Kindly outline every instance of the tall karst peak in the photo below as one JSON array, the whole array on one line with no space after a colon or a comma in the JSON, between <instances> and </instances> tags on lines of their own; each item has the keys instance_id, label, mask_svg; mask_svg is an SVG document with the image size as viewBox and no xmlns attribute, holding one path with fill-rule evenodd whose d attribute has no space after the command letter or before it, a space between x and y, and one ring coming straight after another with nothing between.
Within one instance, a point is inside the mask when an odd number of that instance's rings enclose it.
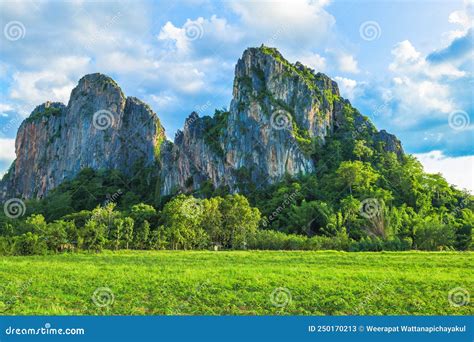
<instances>
[{"instance_id":1,"label":"tall karst peak","mask_svg":"<svg viewBox=\"0 0 474 342\"><path fill-rule=\"evenodd\" d=\"M20 127L16 142L16 160L1 183L2 197L19 196L24 198L41 197L67 179L73 179L83 168L104 169L115 169L129 175L136 164L155 168L159 184L155 185L162 197L180 192L198 192L204 188L220 189L224 192L244 192L251 188L264 187L280 180L286 175L294 176L318 171L318 154L328 138L341 137L352 139L366 139L399 156L403 155L401 144L396 137L384 131L380 132L346 100L341 97L336 83L327 76L311 69L298 62L291 64L276 49L263 46L246 49L236 64L232 99L228 109L216 110L214 115L201 117L193 111L185 121L183 129L178 131L173 142L166 140L164 130L157 116L147 104L137 98L125 96L117 83L107 76L99 73L84 76L73 90L68 105L48 102L36 108Z\"/></svg>"},{"instance_id":2,"label":"tall karst peak","mask_svg":"<svg viewBox=\"0 0 474 342\"><path fill-rule=\"evenodd\" d=\"M67 107L62 104L49 102L37 107L19 128L16 139L16 159L0 184L1 197L41 198L65 180L74 178L83 168L102 169L116 169L126 174L131 174L133 165L139 162L149 166L155 163L158 149L164 139L164 131L156 115L147 104L133 98L126 98L117 83L105 75L97 73L83 76L72 91Z\"/></svg>"}]
</instances>

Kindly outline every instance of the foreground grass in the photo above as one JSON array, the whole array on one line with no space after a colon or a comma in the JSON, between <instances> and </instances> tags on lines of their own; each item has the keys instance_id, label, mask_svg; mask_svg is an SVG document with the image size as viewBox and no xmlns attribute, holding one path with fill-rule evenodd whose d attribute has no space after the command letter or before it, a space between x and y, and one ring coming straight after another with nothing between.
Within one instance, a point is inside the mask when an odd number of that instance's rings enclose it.
<instances>
[{"instance_id":1,"label":"foreground grass","mask_svg":"<svg viewBox=\"0 0 474 342\"><path fill-rule=\"evenodd\" d=\"M233 314L359 315L436 314L466 315L474 313L473 302L456 308L448 302L448 292L457 286L473 293L474 286L473 253L447 252L443 253L405 252L368 253L277 251L202 252L194 251L124 251L116 253L84 254L20 257L0 257L0 314L93 315L111 314L126 315L165 314L187 315L208 314L212 315ZM114 298L96 294L96 305L92 299L95 290L102 287L112 290Z\"/></svg>"}]
</instances>

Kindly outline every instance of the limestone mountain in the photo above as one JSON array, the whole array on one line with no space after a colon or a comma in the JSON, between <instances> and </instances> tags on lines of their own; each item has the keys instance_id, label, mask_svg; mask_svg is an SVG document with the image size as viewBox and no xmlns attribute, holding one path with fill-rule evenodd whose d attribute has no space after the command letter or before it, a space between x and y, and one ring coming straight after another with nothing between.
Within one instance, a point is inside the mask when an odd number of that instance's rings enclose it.
<instances>
[{"instance_id":1,"label":"limestone mountain","mask_svg":"<svg viewBox=\"0 0 474 342\"><path fill-rule=\"evenodd\" d=\"M83 77L72 92L68 105L47 102L37 107L21 125L16 138L16 159L0 184L1 197L41 198L64 181L72 179L84 168L117 170L129 176L135 163L155 167L158 181L159 196L165 196L180 192L192 192L207 187L233 192L245 191L246 185L264 186L276 182L286 175L308 174L317 171L318 151L324 148L326 140L336 132L345 134L355 139L360 136L387 151L394 152L400 157L403 153L400 142L396 137L384 131L379 131L346 100L340 96L337 84L324 74L315 72L299 63L291 64L274 48L263 47L246 49L236 65L232 100L228 110L216 111L215 115L200 117L194 112L186 119L183 130L178 132L173 142L166 140L164 130L157 116L148 105L133 97L125 97L118 85L110 78L101 74L92 74Z\"/></svg>"},{"instance_id":2,"label":"limestone mountain","mask_svg":"<svg viewBox=\"0 0 474 342\"><path fill-rule=\"evenodd\" d=\"M168 195L178 191L188 192L200 189L206 183L215 188L224 187L233 192L239 191L244 183L252 183L260 186L278 181L286 174L293 175L314 172L316 168L315 161L319 157L313 154L317 146L324 146L325 139L338 130L347 130L348 134L366 135L375 143L382 142L383 148L399 155L403 153L399 139L384 131L379 131L346 100L341 97L337 84L324 74L315 72L299 63L289 64L276 49L263 47L247 49L236 64L232 99L229 111L216 111L214 117L200 117L194 112L186 119L183 131L177 133L174 143L167 142L162 150L162 195Z\"/></svg>"},{"instance_id":3,"label":"limestone mountain","mask_svg":"<svg viewBox=\"0 0 474 342\"><path fill-rule=\"evenodd\" d=\"M21 125L18 131L15 144L16 159L1 182L2 197L40 198L67 179L73 179L80 170L85 168L102 169L116 169L126 174L131 173L131 165L138 160L142 160L149 164L154 162L154 155L164 139L164 130L158 118L148 105L133 97L125 97L118 85L110 78L101 74L91 74L83 77L72 91L68 105L47 102L35 108L31 114Z\"/></svg>"}]
</instances>

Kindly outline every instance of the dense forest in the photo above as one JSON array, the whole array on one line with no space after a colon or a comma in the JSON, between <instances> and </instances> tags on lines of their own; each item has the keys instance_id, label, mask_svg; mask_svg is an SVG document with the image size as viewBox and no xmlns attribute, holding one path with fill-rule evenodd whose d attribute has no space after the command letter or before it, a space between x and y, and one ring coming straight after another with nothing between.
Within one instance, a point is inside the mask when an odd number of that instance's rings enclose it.
<instances>
[{"instance_id":1,"label":"dense forest","mask_svg":"<svg viewBox=\"0 0 474 342\"><path fill-rule=\"evenodd\" d=\"M249 170L239 169L239 194L206 183L197 191L163 197L156 190L159 177L155 167L143 167L137 163L135 177L126 176L117 171L84 169L72 180L66 181L42 199L25 201L25 208L6 207L0 219L0 255L24 255L84 250L91 251L126 249L294 249L308 250L331 249L350 251L409 250L473 250L472 231L474 223L473 196L448 184L441 175L425 173L420 163L410 155L387 152L381 141L375 141L367 131L355 129L350 119L346 127L341 127L323 143L315 139L307 143L306 151L311 154L316 166L316 173L283 178L279 183L259 186L248 179ZM215 128L207 131L215 135ZM222 110L215 114L222 116Z\"/></svg>"}]
</instances>

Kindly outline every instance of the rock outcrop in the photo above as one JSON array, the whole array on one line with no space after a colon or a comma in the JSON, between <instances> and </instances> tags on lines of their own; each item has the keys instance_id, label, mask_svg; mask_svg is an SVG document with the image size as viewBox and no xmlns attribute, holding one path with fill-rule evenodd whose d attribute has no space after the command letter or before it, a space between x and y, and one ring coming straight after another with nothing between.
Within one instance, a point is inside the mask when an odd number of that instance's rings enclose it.
<instances>
[{"instance_id":1,"label":"rock outcrop","mask_svg":"<svg viewBox=\"0 0 474 342\"><path fill-rule=\"evenodd\" d=\"M156 115L149 106L135 98L126 98L116 83L110 78L101 74L92 74L83 77L72 91L68 105L47 102L37 107L21 125L17 134L15 146L17 158L1 183L2 197L40 198L67 179L72 179L82 168L105 169L117 169L128 175L134 162L142 162L149 165L155 162L155 154L164 139L164 131Z\"/></svg>"},{"instance_id":2,"label":"rock outcrop","mask_svg":"<svg viewBox=\"0 0 474 342\"><path fill-rule=\"evenodd\" d=\"M72 179L82 168L105 169L116 169L129 176L135 163L142 162L145 166L156 165L161 197L179 192L191 192L207 187L233 192L242 191L246 184L262 187L277 181L286 175L308 174L316 170L315 145L324 148L325 140L335 132L358 132L371 137L374 142L379 143L387 150L401 156L403 151L397 138L384 131L379 131L346 100L340 96L337 84L324 74L317 73L299 63L291 64L274 48L263 47L247 49L236 65L232 99L229 110L216 111L215 115L200 117L194 112L186 119L183 130L177 132L174 142L166 141L163 126L148 105L135 98L125 96L115 82L105 75L95 74L84 76L72 92L68 105L48 102L36 108L20 127L16 141L16 160L0 184L1 197L39 198L66 179Z\"/></svg>"},{"instance_id":3,"label":"rock outcrop","mask_svg":"<svg viewBox=\"0 0 474 342\"><path fill-rule=\"evenodd\" d=\"M324 74L317 73L299 63L291 64L283 58L277 50L263 46L259 48L248 48L236 65L232 101L228 112L217 112L214 118L206 117L200 118L193 112L186 120L183 131L178 132L174 144L168 143L162 154L162 195L198 190L206 183L211 185L215 188L224 187L232 192L240 192L242 185L249 182L260 187L279 180L286 174L292 175L309 173L315 171L314 159L311 152L314 143L324 144L325 138L346 123L349 111L354 119L354 128L369 132L388 145L392 152L401 153L401 146L395 137L382 132L378 133L370 122L353 108L348 101L341 98L337 84Z\"/></svg>"}]
</instances>

